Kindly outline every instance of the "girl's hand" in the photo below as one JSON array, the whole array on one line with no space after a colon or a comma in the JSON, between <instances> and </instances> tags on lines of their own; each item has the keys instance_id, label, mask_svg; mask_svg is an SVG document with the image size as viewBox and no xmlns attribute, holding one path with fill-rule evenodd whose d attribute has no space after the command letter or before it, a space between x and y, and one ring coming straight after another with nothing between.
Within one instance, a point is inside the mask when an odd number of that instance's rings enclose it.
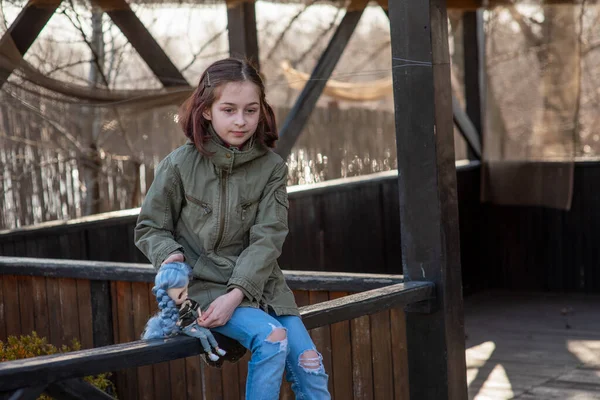
<instances>
[{"instance_id":1,"label":"girl's hand","mask_svg":"<svg viewBox=\"0 0 600 400\"><path fill-rule=\"evenodd\" d=\"M225 325L230 319L233 313L242 301L244 296L242 290L236 288L224 295L220 296L211 303L209 307L202 315L199 319L200 320L199 325L206 328L213 328Z\"/></svg>"},{"instance_id":2,"label":"girl's hand","mask_svg":"<svg viewBox=\"0 0 600 400\"><path fill-rule=\"evenodd\" d=\"M161 265L162 265L173 262L184 262L185 258L183 254L181 253L173 253L166 258Z\"/></svg>"}]
</instances>

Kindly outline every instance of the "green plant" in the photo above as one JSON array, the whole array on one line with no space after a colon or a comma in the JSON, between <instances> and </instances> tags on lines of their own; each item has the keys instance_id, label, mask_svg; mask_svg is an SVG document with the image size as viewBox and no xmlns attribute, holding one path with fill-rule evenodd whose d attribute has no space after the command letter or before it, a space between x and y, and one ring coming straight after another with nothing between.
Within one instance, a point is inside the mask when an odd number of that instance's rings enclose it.
<instances>
[{"instance_id":1,"label":"green plant","mask_svg":"<svg viewBox=\"0 0 600 400\"><path fill-rule=\"evenodd\" d=\"M64 353L81 349L81 344L77 339L73 339L70 346L64 345L59 348L53 345L48 343L46 337L40 337L34 330L30 335L13 336L9 336L6 342L0 341L0 362L8 361L58 353ZM85 377L84 380L115 397L115 386L109 379L110 373ZM51 400L50 396L42 395L36 400Z\"/></svg>"}]
</instances>

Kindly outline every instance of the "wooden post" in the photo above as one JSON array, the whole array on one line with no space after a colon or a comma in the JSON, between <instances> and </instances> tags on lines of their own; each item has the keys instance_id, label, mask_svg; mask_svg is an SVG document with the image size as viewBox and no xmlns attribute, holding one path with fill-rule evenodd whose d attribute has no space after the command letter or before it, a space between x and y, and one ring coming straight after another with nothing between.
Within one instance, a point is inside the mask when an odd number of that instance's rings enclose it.
<instances>
[{"instance_id":1,"label":"wooden post","mask_svg":"<svg viewBox=\"0 0 600 400\"><path fill-rule=\"evenodd\" d=\"M163 85L165 87L189 86L189 84L178 69L173 63L133 11L125 0L93 0L93 4L101 8L111 19L120 30Z\"/></svg>"},{"instance_id":2,"label":"wooden post","mask_svg":"<svg viewBox=\"0 0 600 400\"><path fill-rule=\"evenodd\" d=\"M478 134L480 143L483 136L483 124L482 120L483 112L483 90L485 87L485 40L483 26L483 10L465 12L462 19L463 25L464 70L464 75L466 106L466 112L475 129ZM469 150L469 159L475 159L480 158L471 150Z\"/></svg>"},{"instance_id":3,"label":"wooden post","mask_svg":"<svg viewBox=\"0 0 600 400\"><path fill-rule=\"evenodd\" d=\"M433 281L436 286L436 298L429 309L407 308L407 345L408 349L410 398L417 400L467 399L463 310L461 278L455 160L454 153L452 104L446 6L445 0L390 0L388 5L391 25L391 35L396 127L403 273L407 281Z\"/></svg>"},{"instance_id":4,"label":"wooden post","mask_svg":"<svg viewBox=\"0 0 600 400\"><path fill-rule=\"evenodd\" d=\"M256 25L255 6L255 1L237 1L227 0L227 7L228 29L229 50L231 57L246 59L258 68L260 67L258 37Z\"/></svg>"},{"instance_id":5,"label":"wooden post","mask_svg":"<svg viewBox=\"0 0 600 400\"><path fill-rule=\"evenodd\" d=\"M56 10L60 4L62 0L51 0L39 1L29 0L7 31L0 40L0 55L3 59L1 63L0 74L0 88L3 85L22 58Z\"/></svg>"},{"instance_id":6,"label":"wooden post","mask_svg":"<svg viewBox=\"0 0 600 400\"><path fill-rule=\"evenodd\" d=\"M304 87L292 109L286 118L280 131L280 138L277 144L276 152L284 159L288 157L295 143L314 108L328 80L352 35L361 17L366 6L367 0L352 0L347 11L314 69L309 80Z\"/></svg>"}]
</instances>

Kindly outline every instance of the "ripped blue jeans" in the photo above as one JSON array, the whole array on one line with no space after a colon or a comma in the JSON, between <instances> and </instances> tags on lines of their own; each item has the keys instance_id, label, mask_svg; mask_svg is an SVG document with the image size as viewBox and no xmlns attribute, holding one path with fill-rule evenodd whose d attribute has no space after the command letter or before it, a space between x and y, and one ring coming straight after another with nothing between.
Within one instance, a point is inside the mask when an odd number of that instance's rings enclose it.
<instances>
[{"instance_id":1,"label":"ripped blue jeans","mask_svg":"<svg viewBox=\"0 0 600 400\"><path fill-rule=\"evenodd\" d=\"M278 400L284 370L297 399L307 399L322 400L331 398L328 389L328 377L324 369L321 356L318 352L300 318L295 316L282 316L270 315L259 309L247 307L241 307L236 309L229 322L223 326L211 329L238 341L252 353L248 366L248 372L246 386L246 400Z\"/></svg>"}]
</instances>

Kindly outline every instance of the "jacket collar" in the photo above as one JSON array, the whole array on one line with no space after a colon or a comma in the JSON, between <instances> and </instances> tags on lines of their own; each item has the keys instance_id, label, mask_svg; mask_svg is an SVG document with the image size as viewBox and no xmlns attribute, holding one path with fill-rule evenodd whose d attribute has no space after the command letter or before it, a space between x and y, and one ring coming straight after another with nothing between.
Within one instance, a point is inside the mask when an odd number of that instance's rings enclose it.
<instances>
[{"instance_id":1,"label":"jacket collar","mask_svg":"<svg viewBox=\"0 0 600 400\"><path fill-rule=\"evenodd\" d=\"M266 154L268 150L268 148L255 140L254 136L249 139L242 147L242 149L238 149L234 147L227 147L214 131L211 125L209 128L211 137L205 145L206 150L213 154L210 158L211 161L217 168L225 170L230 173L239 166L249 162Z\"/></svg>"}]
</instances>

